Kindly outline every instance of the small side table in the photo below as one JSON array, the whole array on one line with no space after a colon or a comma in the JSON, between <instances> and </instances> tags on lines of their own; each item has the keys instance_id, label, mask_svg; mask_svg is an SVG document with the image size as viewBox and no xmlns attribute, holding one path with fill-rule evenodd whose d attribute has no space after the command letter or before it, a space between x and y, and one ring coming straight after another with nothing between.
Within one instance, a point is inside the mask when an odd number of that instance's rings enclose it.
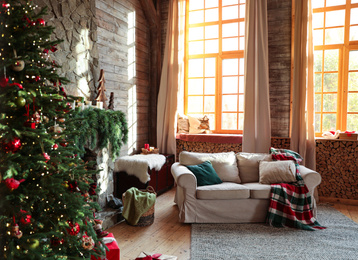
<instances>
[{"instance_id":1,"label":"small side table","mask_svg":"<svg viewBox=\"0 0 358 260\"><path fill-rule=\"evenodd\" d=\"M114 196L118 198L122 198L122 194L131 187L135 187L139 189L145 189L148 185L152 186L158 195L159 195L170 189L174 186L174 179L171 173L171 167L175 160L173 154L162 154L166 157L166 161L162 168L157 172L155 169L147 171L151 179L149 182L145 183L140 182L136 176L130 175L123 171L119 172L113 172L114 186Z\"/></svg>"},{"instance_id":2,"label":"small side table","mask_svg":"<svg viewBox=\"0 0 358 260\"><path fill-rule=\"evenodd\" d=\"M162 154L166 157L166 161L162 168L158 171L154 170L154 169L149 171L150 176L151 180L148 183L148 185L152 186L158 195L159 195L170 189L174 186L174 179L171 173L171 167L174 162L174 154Z\"/></svg>"}]
</instances>

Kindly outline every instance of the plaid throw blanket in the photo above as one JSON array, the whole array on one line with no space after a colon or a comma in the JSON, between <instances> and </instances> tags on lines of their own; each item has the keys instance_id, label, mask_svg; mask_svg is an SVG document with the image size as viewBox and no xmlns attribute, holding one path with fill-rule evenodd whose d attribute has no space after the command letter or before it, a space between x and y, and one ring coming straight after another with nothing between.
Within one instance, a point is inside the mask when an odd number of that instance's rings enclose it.
<instances>
[{"instance_id":1,"label":"plaid throw blanket","mask_svg":"<svg viewBox=\"0 0 358 260\"><path fill-rule=\"evenodd\" d=\"M273 160L294 160L296 167L296 176L297 182L293 183L285 183L271 184L271 198L267 218L270 225L276 227L289 227L307 230L326 229L322 227L313 216L310 193L301 176L299 170L299 165L302 161L302 157L297 153L293 151L285 149L279 149L271 148L270 151Z\"/></svg>"}]
</instances>

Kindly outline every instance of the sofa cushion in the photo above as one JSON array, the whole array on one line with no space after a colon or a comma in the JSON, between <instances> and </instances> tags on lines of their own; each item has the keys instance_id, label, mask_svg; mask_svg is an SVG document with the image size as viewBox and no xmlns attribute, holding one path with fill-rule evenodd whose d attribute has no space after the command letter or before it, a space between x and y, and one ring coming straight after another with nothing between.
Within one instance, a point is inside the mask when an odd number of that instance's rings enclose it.
<instances>
[{"instance_id":1,"label":"sofa cushion","mask_svg":"<svg viewBox=\"0 0 358 260\"><path fill-rule=\"evenodd\" d=\"M197 182L197 186L201 186L218 184L222 183L221 179L220 179L212 166L211 162L210 161L206 161L206 162L196 165L185 166L196 176Z\"/></svg>"},{"instance_id":2,"label":"sofa cushion","mask_svg":"<svg viewBox=\"0 0 358 260\"><path fill-rule=\"evenodd\" d=\"M232 182L239 183L241 182L237 165L235 154L234 152L220 153L200 153L184 151L179 154L179 163L186 166L189 165L196 165L202 163L206 161L210 161L212 163L213 167L221 180L225 182Z\"/></svg>"},{"instance_id":3,"label":"sofa cushion","mask_svg":"<svg viewBox=\"0 0 358 260\"><path fill-rule=\"evenodd\" d=\"M295 164L292 160L289 160L285 161L273 161L269 162L265 161L261 161L259 165L259 172L260 178L259 182L262 184L284 183L295 182L296 182L296 168Z\"/></svg>"},{"instance_id":4,"label":"sofa cushion","mask_svg":"<svg viewBox=\"0 0 358 260\"><path fill-rule=\"evenodd\" d=\"M253 182L255 183L248 183L242 184L250 190L250 198L255 199L268 199L270 198L271 190L271 185L265 184L261 184L257 182Z\"/></svg>"},{"instance_id":5,"label":"sofa cushion","mask_svg":"<svg viewBox=\"0 0 358 260\"><path fill-rule=\"evenodd\" d=\"M249 188L243 185L230 182L224 182L221 184L212 185L206 186L202 186L197 188L197 198L199 199L216 200L245 199L249 198L250 197L250 193Z\"/></svg>"},{"instance_id":6,"label":"sofa cushion","mask_svg":"<svg viewBox=\"0 0 358 260\"><path fill-rule=\"evenodd\" d=\"M237 157L239 172L240 178L243 184L244 183L259 182L259 162L262 161L272 161L271 156L270 154L260 153L249 153L241 152L236 155Z\"/></svg>"}]
</instances>

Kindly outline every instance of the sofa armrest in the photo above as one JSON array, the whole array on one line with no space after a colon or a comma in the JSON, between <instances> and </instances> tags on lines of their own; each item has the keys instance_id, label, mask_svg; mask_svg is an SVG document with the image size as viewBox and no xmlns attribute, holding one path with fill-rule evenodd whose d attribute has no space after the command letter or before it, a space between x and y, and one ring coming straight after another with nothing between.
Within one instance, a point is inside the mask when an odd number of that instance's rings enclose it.
<instances>
[{"instance_id":1,"label":"sofa armrest","mask_svg":"<svg viewBox=\"0 0 358 260\"><path fill-rule=\"evenodd\" d=\"M197 180L194 174L186 167L177 162L172 165L171 170L173 176L175 181L179 187L181 187L185 189L190 189L196 191L197 185Z\"/></svg>"},{"instance_id":2,"label":"sofa armrest","mask_svg":"<svg viewBox=\"0 0 358 260\"><path fill-rule=\"evenodd\" d=\"M321 182L321 176L319 173L304 166L300 165L299 169L300 171L300 173L305 183L311 194L313 194L315 187L317 187Z\"/></svg>"}]
</instances>

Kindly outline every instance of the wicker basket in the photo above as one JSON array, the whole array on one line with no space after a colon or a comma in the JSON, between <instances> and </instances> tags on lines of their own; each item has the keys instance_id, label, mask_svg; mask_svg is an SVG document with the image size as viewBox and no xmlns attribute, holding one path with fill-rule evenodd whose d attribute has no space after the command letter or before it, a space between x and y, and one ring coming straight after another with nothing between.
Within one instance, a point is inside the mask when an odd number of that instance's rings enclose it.
<instances>
[{"instance_id":1,"label":"wicker basket","mask_svg":"<svg viewBox=\"0 0 358 260\"><path fill-rule=\"evenodd\" d=\"M137 226L139 227L148 226L154 223L154 214L155 202L152 207L147 210L139 219L138 223L136 225L132 225L132 226ZM156 193L153 187L151 186L149 186L144 190L141 189L140 191L152 193L156 195ZM123 193L122 196L122 200L124 203L125 197L125 193ZM130 225L131 225L127 221L125 222Z\"/></svg>"}]
</instances>

